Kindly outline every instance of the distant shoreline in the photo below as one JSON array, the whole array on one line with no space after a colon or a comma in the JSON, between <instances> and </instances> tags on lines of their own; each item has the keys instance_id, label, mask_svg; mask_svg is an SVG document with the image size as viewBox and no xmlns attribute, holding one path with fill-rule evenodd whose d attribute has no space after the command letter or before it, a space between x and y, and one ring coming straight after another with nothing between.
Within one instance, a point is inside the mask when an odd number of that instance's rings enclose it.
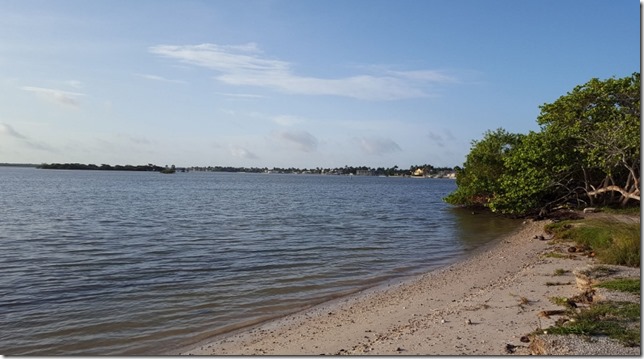
<instances>
[{"instance_id":1,"label":"distant shoreline","mask_svg":"<svg viewBox=\"0 0 644 359\"><path fill-rule=\"evenodd\" d=\"M22 163L0 163L0 167L18 167L31 168L35 168L39 166L38 164Z\"/></svg>"},{"instance_id":2,"label":"distant shoreline","mask_svg":"<svg viewBox=\"0 0 644 359\"><path fill-rule=\"evenodd\" d=\"M318 167L309 169L292 168L244 167L218 166L197 166L183 167L167 166L163 167L154 164L138 165L115 165L103 164L99 165L93 164L69 163L15 164L5 163L0 166L13 167L34 167L40 169L73 170L125 171L138 171L159 172L163 173L170 168L174 169L178 172L218 172L241 173L287 174L345 175L391 177L432 178L439 178L456 179L456 171L450 167L434 167L428 164L417 166L412 166L408 169L401 169L396 166L388 168L381 167L373 168L366 166L348 166L332 168L322 168Z\"/></svg>"}]
</instances>

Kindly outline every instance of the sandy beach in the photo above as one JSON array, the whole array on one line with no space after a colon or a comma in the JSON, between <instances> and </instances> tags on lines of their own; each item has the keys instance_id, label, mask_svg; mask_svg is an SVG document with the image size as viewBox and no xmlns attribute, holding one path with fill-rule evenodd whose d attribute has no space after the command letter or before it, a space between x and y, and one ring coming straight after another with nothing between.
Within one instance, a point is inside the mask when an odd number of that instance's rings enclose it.
<instances>
[{"instance_id":1,"label":"sandy beach","mask_svg":"<svg viewBox=\"0 0 644 359\"><path fill-rule=\"evenodd\" d=\"M560 296L570 297L579 293L572 270L593 263L593 259L579 255L571 259L545 257L544 253L555 250L565 251L565 246L536 238L539 234L548 237L542 230L547 221L527 221L523 222L519 230L487 246L465 260L406 281L372 289L347 297L338 299L295 314L256 326L220 336L173 354L206 355L447 355L486 355L529 354L528 343L521 342L521 338L539 328L546 328L553 324L556 317L547 318L538 316L542 310L561 309L549 301L549 297ZM555 270L565 270L563 275L554 275Z\"/></svg>"}]
</instances>

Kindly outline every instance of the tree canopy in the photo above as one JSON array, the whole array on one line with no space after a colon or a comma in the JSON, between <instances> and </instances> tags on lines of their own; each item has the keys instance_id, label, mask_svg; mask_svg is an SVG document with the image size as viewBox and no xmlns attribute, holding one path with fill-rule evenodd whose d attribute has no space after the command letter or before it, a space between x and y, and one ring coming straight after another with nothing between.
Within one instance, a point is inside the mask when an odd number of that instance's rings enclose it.
<instances>
[{"instance_id":1,"label":"tree canopy","mask_svg":"<svg viewBox=\"0 0 644 359\"><path fill-rule=\"evenodd\" d=\"M464 164L457 172L457 190L445 198L448 203L470 206L475 205L487 207L493 211L509 214L524 215L543 213L562 206L627 205L640 203L640 73L635 73L631 76L619 79L611 78L606 80L592 79L584 85L578 86L552 103L540 106L541 112L537 119L541 131L524 134L512 134L502 129L486 132L481 141L474 141Z\"/></svg>"}]
</instances>

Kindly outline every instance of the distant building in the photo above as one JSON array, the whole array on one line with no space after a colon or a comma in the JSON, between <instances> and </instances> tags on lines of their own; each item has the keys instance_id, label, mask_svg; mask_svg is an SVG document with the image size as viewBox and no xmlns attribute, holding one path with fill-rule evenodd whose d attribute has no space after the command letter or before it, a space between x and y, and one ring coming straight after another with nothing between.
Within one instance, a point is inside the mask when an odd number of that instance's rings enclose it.
<instances>
[{"instance_id":1,"label":"distant building","mask_svg":"<svg viewBox=\"0 0 644 359\"><path fill-rule=\"evenodd\" d=\"M415 170L412 174L413 176L417 176L420 177L425 175L424 170L421 168L419 168Z\"/></svg>"}]
</instances>

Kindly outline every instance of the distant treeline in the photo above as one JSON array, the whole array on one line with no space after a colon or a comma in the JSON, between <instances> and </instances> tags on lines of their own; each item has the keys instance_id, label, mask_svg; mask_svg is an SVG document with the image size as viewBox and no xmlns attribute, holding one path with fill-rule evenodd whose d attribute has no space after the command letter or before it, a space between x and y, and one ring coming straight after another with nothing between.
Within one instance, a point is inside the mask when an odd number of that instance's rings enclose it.
<instances>
[{"instance_id":1,"label":"distant treeline","mask_svg":"<svg viewBox=\"0 0 644 359\"><path fill-rule=\"evenodd\" d=\"M59 163L53 163L51 164L42 164L36 167L42 169L56 169L79 170L91 170L124 171L143 171L160 172L166 168L162 167L151 164L145 165L118 165L112 166L107 164L103 164L99 166L94 164L66 163L63 164Z\"/></svg>"},{"instance_id":2,"label":"distant treeline","mask_svg":"<svg viewBox=\"0 0 644 359\"><path fill-rule=\"evenodd\" d=\"M0 163L0 167L38 167L38 165L37 164L21 163Z\"/></svg>"},{"instance_id":3,"label":"distant treeline","mask_svg":"<svg viewBox=\"0 0 644 359\"><path fill-rule=\"evenodd\" d=\"M435 167L428 164L411 166L409 169L402 169L397 166L387 168L383 167L373 168L366 166L348 166L333 168L323 168L319 167L307 169L293 168L286 168L250 167L212 166L200 167L196 166L190 167L176 167L176 171L183 172L190 172L194 171L207 172L231 172L264 173L305 174L352 175L360 174L364 175L385 176L408 176L414 174L420 169L424 176L443 177L453 172L454 169L447 167ZM170 169L175 169L175 165L162 167L151 164L134 166L130 165L117 165L113 166L105 164L99 166L94 164L66 163L53 163L51 164L41 164L36 168L47 169L90 170L138 171L148 171L161 172Z\"/></svg>"},{"instance_id":4,"label":"distant treeline","mask_svg":"<svg viewBox=\"0 0 644 359\"><path fill-rule=\"evenodd\" d=\"M374 168L366 166L348 166L332 168L323 168L319 167L313 168L296 168L292 167L286 168L275 167L271 168L265 167L253 167L249 168L243 167L218 166L196 167L189 167L184 169L187 171L224 172L270 173L295 174L314 174L337 175L354 175L358 174L380 176L408 176L416 173L418 169L422 170L423 175L428 176L444 176L455 171L449 167L435 167L428 164L423 165L415 165L411 166L407 169L396 166L387 168L383 167Z\"/></svg>"}]
</instances>

